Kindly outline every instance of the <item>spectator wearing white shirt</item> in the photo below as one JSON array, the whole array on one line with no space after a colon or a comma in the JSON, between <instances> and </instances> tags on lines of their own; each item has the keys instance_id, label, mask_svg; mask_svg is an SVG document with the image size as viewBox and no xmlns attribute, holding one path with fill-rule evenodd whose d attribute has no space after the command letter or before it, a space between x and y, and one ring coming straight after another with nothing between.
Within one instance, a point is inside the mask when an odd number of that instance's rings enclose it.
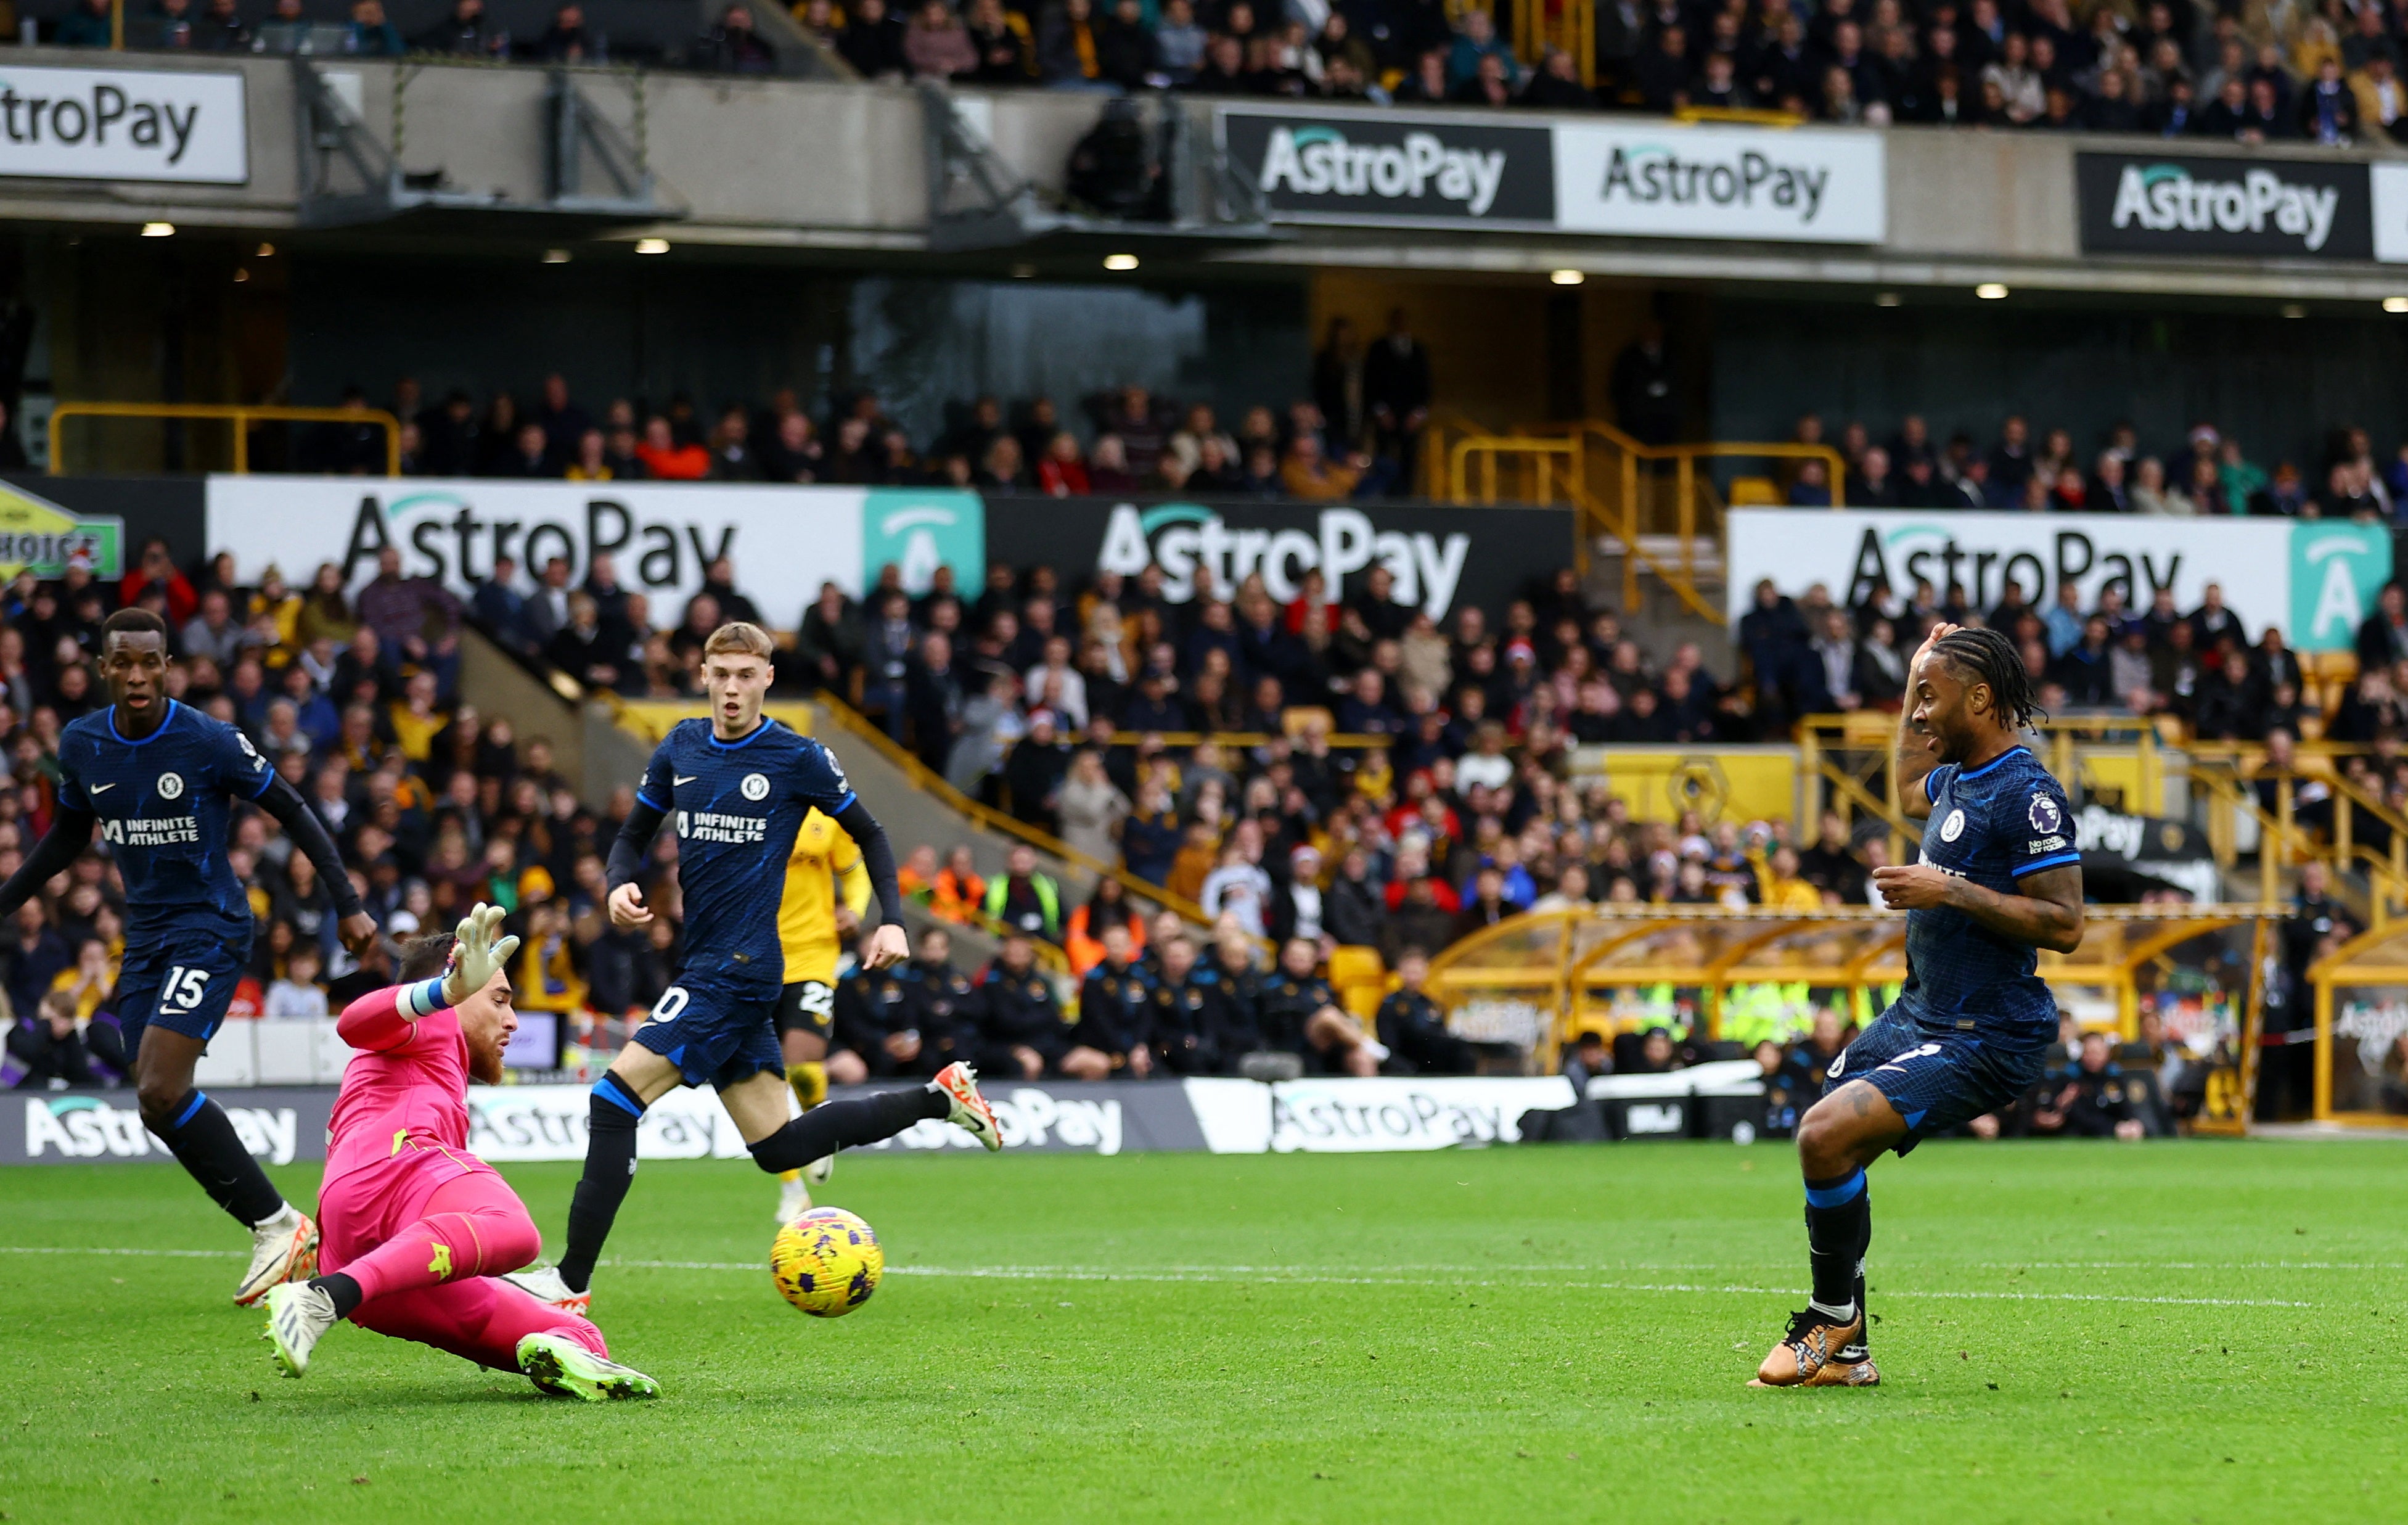
<instances>
[{"instance_id":1,"label":"spectator wearing white shirt","mask_svg":"<svg viewBox=\"0 0 2408 1525\"><path fill-rule=\"evenodd\" d=\"M285 974L272 983L265 993L262 1008L263 1017L270 1019L324 1018L331 1014L326 990L318 983L321 962L317 949L308 943L296 944L289 957Z\"/></svg>"},{"instance_id":2,"label":"spectator wearing white shirt","mask_svg":"<svg viewBox=\"0 0 2408 1525\"><path fill-rule=\"evenodd\" d=\"M1025 690L1033 704L1044 702L1064 718L1063 731L1081 731L1086 727L1089 719L1085 678L1071 663L1071 644L1068 639L1057 635L1045 641L1042 663L1026 670ZM1056 685L1049 688L1049 679Z\"/></svg>"},{"instance_id":3,"label":"spectator wearing white shirt","mask_svg":"<svg viewBox=\"0 0 2408 1525\"><path fill-rule=\"evenodd\" d=\"M1513 762L1503 754L1506 737L1502 725L1490 721L1483 724L1475 739L1473 751L1457 761L1455 774L1458 788L1466 798L1474 787L1501 788L1512 780L1514 773Z\"/></svg>"},{"instance_id":4,"label":"spectator wearing white shirt","mask_svg":"<svg viewBox=\"0 0 2408 1525\"><path fill-rule=\"evenodd\" d=\"M1224 914L1234 915L1251 937L1261 938L1267 933L1273 885L1268 873L1259 866L1260 830L1253 821L1240 821L1222 852L1219 864L1206 879L1199 895L1199 904L1209 919L1218 922Z\"/></svg>"}]
</instances>

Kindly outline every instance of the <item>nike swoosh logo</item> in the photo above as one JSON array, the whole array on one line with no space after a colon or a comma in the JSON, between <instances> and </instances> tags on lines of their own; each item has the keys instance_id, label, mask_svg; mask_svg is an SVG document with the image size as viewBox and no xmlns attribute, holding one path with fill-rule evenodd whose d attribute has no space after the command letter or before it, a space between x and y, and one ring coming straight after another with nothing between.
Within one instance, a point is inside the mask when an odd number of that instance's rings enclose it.
<instances>
[{"instance_id":1,"label":"nike swoosh logo","mask_svg":"<svg viewBox=\"0 0 2408 1525\"><path fill-rule=\"evenodd\" d=\"M107 791L117 786L114 783L91 786L88 791L90 794L96 795Z\"/></svg>"},{"instance_id":2,"label":"nike swoosh logo","mask_svg":"<svg viewBox=\"0 0 2408 1525\"><path fill-rule=\"evenodd\" d=\"M698 776L673 776L673 785L681 785L686 783L696 782Z\"/></svg>"}]
</instances>

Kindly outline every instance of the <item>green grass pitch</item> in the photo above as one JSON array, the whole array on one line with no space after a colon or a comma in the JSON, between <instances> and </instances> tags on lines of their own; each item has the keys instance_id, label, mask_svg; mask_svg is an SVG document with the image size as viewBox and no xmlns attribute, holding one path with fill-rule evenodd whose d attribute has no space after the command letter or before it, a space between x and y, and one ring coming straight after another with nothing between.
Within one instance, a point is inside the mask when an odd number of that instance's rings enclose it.
<instances>
[{"instance_id":1,"label":"green grass pitch","mask_svg":"<svg viewBox=\"0 0 2408 1525\"><path fill-rule=\"evenodd\" d=\"M2399 1375L2408 1271L2408 1156L2386 1143L1935 1145L1873 1170L1877 1390L1761 1391L1742 1386L1803 1291L1803 1234L1794 1154L1777 1144L1524 1148L1383 1157L846 1158L823 1199L863 1214L889 1245L890 1274L871 1302L843 1320L808 1320L777 1300L765 1266L775 1184L737 1161L646 1165L596 1282L596 1314L618 1354L661 1379L661 1403L593 1406L538 1400L523 1381L346 1327L328 1337L304 1382L275 1375L257 1316L227 1301L240 1264L232 1230L172 1165L0 1171L1 1359L0 1517L12 1520L531 1520L1575 1519L1944 1521L2398 1519L2408 1514L2408 1410ZM545 1229L558 1232L574 1166L509 1169ZM284 1172L286 1189L308 1201L315 1168Z\"/></svg>"}]
</instances>

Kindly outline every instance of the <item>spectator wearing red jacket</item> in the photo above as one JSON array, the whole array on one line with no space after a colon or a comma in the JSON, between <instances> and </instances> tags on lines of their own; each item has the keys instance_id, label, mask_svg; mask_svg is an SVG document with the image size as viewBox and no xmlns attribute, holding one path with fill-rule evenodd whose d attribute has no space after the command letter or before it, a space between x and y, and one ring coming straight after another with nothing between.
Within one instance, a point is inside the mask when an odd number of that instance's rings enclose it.
<instances>
[{"instance_id":1,"label":"spectator wearing red jacket","mask_svg":"<svg viewBox=\"0 0 2408 1525\"><path fill-rule=\"evenodd\" d=\"M1065 429L1053 435L1037 468L1037 482L1041 491L1055 497L1088 495L1091 481L1075 437Z\"/></svg>"},{"instance_id":2,"label":"spectator wearing red jacket","mask_svg":"<svg viewBox=\"0 0 2408 1525\"><path fill-rule=\"evenodd\" d=\"M647 420L642 442L636 447L636 456L653 479L665 481L701 481L709 478L713 465L710 452L699 442L681 445L676 441L670 422L666 416L656 414Z\"/></svg>"},{"instance_id":3,"label":"spectator wearing red jacket","mask_svg":"<svg viewBox=\"0 0 2408 1525\"><path fill-rule=\"evenodd\" d=\"M133 608L148 589L155 586L162 590L166 599L165 614L172 627L179 627L193 618L198 608L199 597L192 583L176 566L165 539L153 536L143 544L139 564L122 578L119 596L122 607Z\"/></svg>"}]
</instances>

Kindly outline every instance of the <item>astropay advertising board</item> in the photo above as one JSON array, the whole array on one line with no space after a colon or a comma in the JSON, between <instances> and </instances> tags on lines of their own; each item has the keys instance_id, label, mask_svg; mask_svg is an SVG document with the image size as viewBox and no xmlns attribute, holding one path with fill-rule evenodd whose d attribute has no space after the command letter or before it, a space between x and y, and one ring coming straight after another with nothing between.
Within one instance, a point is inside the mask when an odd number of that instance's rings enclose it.
<instances>
[{"instance_id":1,"label":"astropay advertising board","mask_svg":"<svg viewBox=\"0 0 2408 1525\"><path fill-rule=\"evenodd\" d=\"M1567 122L1553 128L1557 226L1566 231L1606 235L1879 243L1886 233L1885 137L1877 130L1779 130L1648 122Z\"/></svg>"},{"instance_id":2,"label":"astropay advertising board","mask_svg":"<svg viewBox=\"0 0 2408 1525\"><path fill-rule=\"evenodd\" d=\"M1273 221L1328 224L1503 227L1600 235L1858 243L1878 243L1885 235L1885 147L1879 131L1569 121L1544 122L1457 111L1424 114L1226 105L1216 111L1216 133L1232 166L1251 180Z\"/></svg>"},{"instance_id":3,"label":"astropay advertising board","mask_svg":"<svg viewBox=\"0 0 2408 1525\"><path fill-rule=\"evenodd\" d=\"M592 483L475 480L220 476L208 481L208 545L234 552L241 577L254 579L273 561L296 586L307 583L322 561L337 564L353 592L377 573L380 553L389 545L400 554L404 575L435 577L464 597L504 554L519 563L522 586L554 557L566 557L573 582L582 582L598 555L610 556L621 587L648 595L654 625L674 625L719 556L734 561L737 582L780 624L791 623L825 581L856 597L893 563L908 589L924 592L938 566L950 565L963 587L982 582L985 553L984 507L978 495L959 491L647 482Z\"/></svg>"},{"instance_id":4,"label":"astropay advertising board","mask_svg":"<svg viewBox=\"0 0 2408 1525\"><path fill-rule=\"evenodd\" d=\"M240 72L11 66L0 66L0 177L242 184L249 179L245 79Z\"/></svg>"},{"instance_id":5,"label":"astropay advertising board","mask_svg":"<svg viewBox=\"0 0 2408 1525\"><path fill-rule=\"evenodd\" d=\"M1886 595L1904 598L1924 580L1943 597L1951 583L1962 585L1969 607L1986 610L1997 605L2009 580L2019 583L2028 601L2045 610L2070 582L2088 610L2111 583L2122 586L2129 609L2145 610L2159 588L2171 588L2181 611L2198 608L2210 583L2253 635L2275 625L2296 650L2345 650L2392 569L2392 540L2381 526L2311 520L1912 511L1736 510L1728 514L1727 608L1734 627L1753 605L1755 586L1765 578L1793 597L1818 582L1842 604L1855 606Z\"/></svg>"}]
</instances>

